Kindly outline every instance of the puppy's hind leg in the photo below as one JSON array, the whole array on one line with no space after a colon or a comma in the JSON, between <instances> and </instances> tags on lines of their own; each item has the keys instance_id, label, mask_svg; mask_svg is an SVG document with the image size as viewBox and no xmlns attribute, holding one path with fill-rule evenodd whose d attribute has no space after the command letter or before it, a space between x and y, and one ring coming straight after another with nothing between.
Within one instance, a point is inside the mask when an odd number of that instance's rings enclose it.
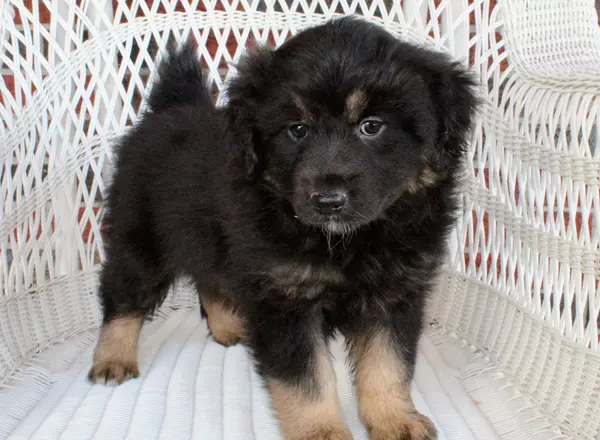
<instances>
[{"instance_id":1,"label":"puppy's hind leg","mask_svg":"<svg viewBox=\"0 0 600 440\"><path fill-rule=\"evenodd\" d=\"M144 318L155 310L164 299L172 278L160 271L158 267L150 268L146 265L142 266L139 262L130 258L125 258L124 255L110 257L101 273L100 288L100 296L103 307L103 323L99 340L94 352L93 365L88 375L90 381L98 383L121 383L139 375L137 360L137 351L138 341Z\"/></svg>"},{"instance_id":2,"label":"puppy's hind leg","mask_svg":"<svg viewBox=\"0 0 600 440\"><path fill-rule=\"evenodd\" d=\"M245 335L243 320L229 298L221 291L221 287L215 282L213 285L209 286L198 287L203 314L207 319L209 329L216 341L225 346L235 345L239 342L243 342Z\"/></svg>"}]
</instances>

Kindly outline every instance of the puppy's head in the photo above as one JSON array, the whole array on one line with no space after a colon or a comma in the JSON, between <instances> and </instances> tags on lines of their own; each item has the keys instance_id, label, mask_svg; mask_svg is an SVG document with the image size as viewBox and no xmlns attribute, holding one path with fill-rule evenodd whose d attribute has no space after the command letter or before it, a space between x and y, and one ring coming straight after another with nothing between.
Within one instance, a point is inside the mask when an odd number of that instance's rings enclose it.
<instances>
[{"instance_id":1,"label":"puppy's head","mask_svg":"<svg viewBox=\"0 0 600 440\"><path fill-rule=\"evenodd\" d=\"M453 173L459 164L476 101L472 91L473 81L461 67L444 56L400 41L378 26L360 20L344 18L302 32L274 51L262 49L250 53L238 66L239 74L228 88L229 103L226 109L231 131L235 133L248 175L291 204L296 216L305 224L322 227L330 232L343 232L371 222L384 216L387 209L401 197L409 197L441 182Z\"/></svg>"}]
</instances>

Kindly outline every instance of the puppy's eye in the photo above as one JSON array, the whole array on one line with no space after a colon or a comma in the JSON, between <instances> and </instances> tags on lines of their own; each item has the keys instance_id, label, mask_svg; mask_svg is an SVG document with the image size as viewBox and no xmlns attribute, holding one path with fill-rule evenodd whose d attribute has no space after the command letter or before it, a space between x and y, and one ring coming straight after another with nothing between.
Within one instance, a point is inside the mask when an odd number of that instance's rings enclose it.
<instances>
[{"instance_id":1,"label":"puppy's eye","mask_svg":"<svg viewBox=\"0 0 600 440\"><path fill-rule=\"evenodd\" d=\"M360 130L363 135L368 136L374 136L378 134L384 128L384 124L381 120L375 119L367 119L362 122L360 126Z\"/></svg>"},{"instance_id":2,"label":"puppy's eye","mask_svg":"<svg viewBox=\"0 0 600 440\"><path fill-rule=\"evenodd\" d=\"M298 140L304 139L308 134L309 129L307 125L303 124L294 124L289 127L288 131L292 137Z\"/></svg>"}]
</instances>

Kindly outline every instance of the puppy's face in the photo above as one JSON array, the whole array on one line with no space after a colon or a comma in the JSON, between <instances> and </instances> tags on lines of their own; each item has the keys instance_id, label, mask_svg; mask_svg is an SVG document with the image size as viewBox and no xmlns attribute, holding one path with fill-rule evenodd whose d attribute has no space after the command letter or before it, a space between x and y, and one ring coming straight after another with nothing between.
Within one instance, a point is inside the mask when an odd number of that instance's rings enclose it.
<instances>
[{"instance_id":1,"label":"puppy's face","mask_svg":"<svg viewBox=\"0 0 600 440\"><path fill-rule=\"evenodd\" d=\"M386 211L399 197L412 195L446 177L458 164L474 103L470 79L442 56L400 42L378 27L361 21L342 19L301 33L274 52L262 51L250 55L241 66L240 75L229 89L231 118L246 138L245 154L248 171L272 191L289 202L300 221L334 233L343 233L384 217Z\"/></svg>"},{"instance_id":2,"label":"puppy's face","mask_svg":"<svg viewBox=\"0 0 600 440\"><path fill-rule=\"evenodd\" d=\"M320 226L332 232L341 232L370 222L382 216L387 208L402 192L411 190L425 165L423 155L432 142L417 128L416 115L427 126L435 126L436 122L427 108L411 104L427 91L425 85L417 79L407 79L406 87L385 87L377 89L360 78L330 90L308 78L307 84L298 84L290 91L274 89L270 105L261 107L257 124L262 164L261 177L266 184L291 203L298 218L306 224ZM315 90L312 94L310 88L315 86Z\"/></svg>"}]
</instances>

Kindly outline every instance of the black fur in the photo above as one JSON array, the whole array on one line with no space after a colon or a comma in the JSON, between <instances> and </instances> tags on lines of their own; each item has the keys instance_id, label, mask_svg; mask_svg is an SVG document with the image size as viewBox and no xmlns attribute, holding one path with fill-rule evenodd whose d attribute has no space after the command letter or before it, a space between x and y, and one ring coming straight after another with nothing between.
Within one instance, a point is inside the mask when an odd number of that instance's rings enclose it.
<instances>
[{"instance_id":1,"label":"black fur","mask_svg":"<svg viewBox=\"0 0 600 440\"><path fill-rule=\"evenodd\" d=\"M412 371L424 304L445 253L445 238L453 222L458 174L476 101L471 76L446 56L397 40L378 26L347 17L304 31L277 50L260 49L249 54L238 65L239 74L228 87L228 105L220 111L211 106L194 50L185 49L164 63L149 101L151 110L119 145L114 181L110 186L104 223L108 226L107 257L100 281L105 322L117 316L150 313L162 302L167 288L178 275L191 275L204 295L216 300L226 296L246 322L249 345L262 375L314 389L311 364L315 341L341 331L351 344L376 329L386 329L392 336L399 359ZM348 206L333 217L317 214L310 195L341 187L348 193ZM347 96L358 89L367 99L357 123L349 123L344 116ZM361 120L376 116L386 124L376 137L360 135ZM298 122L308 122L310 131L304 140L293 140L287 127ZM301 106L312 120L304 121Z\"/></svg>"},{"instance_id":2,"label":"black fur","mask_svg":"<svg viewBox=\"0 0 600 440\"><path fill-rule=\"evenodd\" d=\"M212 103L207 85L204 81L201 66L196 56L197 52L193 44L188 43L178 52L170 55L158 66L158 82L154 84L147 99L148 104L152 112L160 112L174 106L190 105L195 106L212 105Z\"/></svg>"}]
</instances>

